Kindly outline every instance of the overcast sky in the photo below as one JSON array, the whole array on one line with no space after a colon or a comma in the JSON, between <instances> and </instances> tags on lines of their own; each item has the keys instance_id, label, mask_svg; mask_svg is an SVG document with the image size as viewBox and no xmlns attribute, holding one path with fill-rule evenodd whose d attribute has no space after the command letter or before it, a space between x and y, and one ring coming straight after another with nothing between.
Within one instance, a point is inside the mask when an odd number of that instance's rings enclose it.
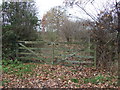
<instances>
[{"instance_id":1,"label":"overcast sky","mask_svg":"<svg viewBox=\"0 0 120 90\"><path fill-rule=\"evenodd\" d=\"M55 6L62 5L64 0L35 0L37 8L38 8L39 16L41 19L43 15L44 14L48 11L53 7ZM103 5L105 6L103 7L107 7L107 5L105 5L106 2L111 2L116 0L95 0L94 1L94 7L91 3L86 6L87 13L88 12L91 14L97 14L98 11L99 13L99 9L102 10L103 8L102 9ZM85 15L86 14L81 11L79 11L81 10L77 8L79 7L74 7L74 9L70 8L69 10L69 14L70 13L74 15L79 16L81 18L87 18L87 16ZM117 0L118 1L120 0Z\"/></svg>"},{"instance_id":2,"label":"overcast sky","mask_svg":"<svg viewBox=\"0 0 120 90\"><path fill-rule=\"evenodd\" d=\"M42 15L44 14L48 11L53 7L55 6L62 5L63 0L35 0L39 13L40 17L44 16Z\"/></svg>"}]
</instances>

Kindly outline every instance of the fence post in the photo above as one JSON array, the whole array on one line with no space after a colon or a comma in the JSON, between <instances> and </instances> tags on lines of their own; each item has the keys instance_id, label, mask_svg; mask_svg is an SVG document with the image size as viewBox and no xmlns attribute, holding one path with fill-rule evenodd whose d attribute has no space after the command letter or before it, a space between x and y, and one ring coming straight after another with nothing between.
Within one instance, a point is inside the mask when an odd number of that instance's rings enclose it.
<instances>
[{"instance_id":1,"label":"fence post","mask_svg":"<svg viewBox=\"0 0 120 90\"><path fill-rule=\"evenodd\" d=\"M16 42L16 58L18 61L18 51L19 49L18 42Z\"/></svg>"},{"instance_id":2,"label":"fence post","mask_svg":"<svg viewBox=\"0 0 120 90\"><path fill-rule=\"evenodd\" d=\"M54 47L55 43L53 41L52 46L53 46L52 49L53 47L52 51L53 49L52 56L52 61L53 59L52 64L54 64Z\"/></svg>"},{"instance_id":3,"label":"fence post","mask_svg":"<svg viewBox=\"0 0 120 90\"><path fill-rule=\"evenodd\" d=\"M96 69L96 44L94 48L95 49L94 52L94 66Z\"/></svg>"}]
</instances>

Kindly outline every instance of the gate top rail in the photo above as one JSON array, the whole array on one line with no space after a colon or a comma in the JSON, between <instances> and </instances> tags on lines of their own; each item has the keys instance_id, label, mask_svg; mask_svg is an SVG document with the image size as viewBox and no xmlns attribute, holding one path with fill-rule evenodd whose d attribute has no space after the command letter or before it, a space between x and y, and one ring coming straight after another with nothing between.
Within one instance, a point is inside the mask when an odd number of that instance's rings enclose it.
<instances>
[{"instance_id":1,"label":"gate top rail","mask_svg":"<svg viewBox=\"0 0 120 90\"><path fill-rule=\"evenodd\" d=\"M40 42L47 42L49 41L44 41L40 40L42 41L16 41L21 43L22 42L29 43Z\"/></svg>"},{"instance_id":2,"label":"gate top rail","mask_svg":"<svg viewBox=\"0 0 120 90\"><path fill-rule=\"evenodd\" d=\"M33 44L42 43L54 44L52 43L57 44L84 44L86 43L80 42L66 42L68 41L64 42L54 42L42 41L18 41L18 43Z\"/></svg>"}]
</instances>

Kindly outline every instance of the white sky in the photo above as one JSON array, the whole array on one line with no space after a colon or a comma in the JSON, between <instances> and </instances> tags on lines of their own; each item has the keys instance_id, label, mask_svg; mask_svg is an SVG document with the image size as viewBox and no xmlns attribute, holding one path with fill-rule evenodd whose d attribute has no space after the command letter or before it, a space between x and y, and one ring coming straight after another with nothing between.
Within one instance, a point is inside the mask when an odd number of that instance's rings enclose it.
<instances>
[{"instance_id":1,"label":"white sky","mask_svg":"<svg viewBox=\"0 0 120 90\"><path fill-rule=\"evenodd\" d=\"M62 5L63 0L35 0L39 13L40 17L44 16L42 15L44 14L48 11L53 7L55 6Z\"/></svg>"},{"instance_id":2,"label":"white sky","mask_svg":"<svg viewBox=\"0 0 120 90\"><path fill-rule=\"evenodd\" d=\"M38 10L39 14L39 18L42 18L43 14L44 14L48 11L53 7L55 6L62 5L62 4L64 0L35 0ZM102 8L104 4L104 3L108 2L115 1L115 0L94 0L95 4L94 6L90 4L91 5L87 5L86 9L88 13L89 12L91 14L97 14L97 11L99 11L99 9L103 9ZM76 7L74 9L70 8L69 11L69 13L73 14L71 15L79 16L80 18L84 18L88 17L84 14L86 13L84 13L79 9ZM95 9L96 7L97 9L96 11ZM105 8L107 6L106 4ZM118 1L120 0L117 0Z\"/></svg>"}]
</instances>

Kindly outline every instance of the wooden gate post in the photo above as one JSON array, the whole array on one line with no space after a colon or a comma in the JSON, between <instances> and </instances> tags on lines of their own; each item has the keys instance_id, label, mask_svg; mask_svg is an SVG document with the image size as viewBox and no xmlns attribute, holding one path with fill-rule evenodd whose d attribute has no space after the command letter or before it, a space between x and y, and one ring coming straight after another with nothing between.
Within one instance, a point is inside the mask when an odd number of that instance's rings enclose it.
<instances>
[{"instance_id":1,"label":"wooden gate post","mask_svg":"<svg viewBox=\"0 0 120 90\"><path fill-rule=\"evenodd\" d=\"M54 48L55 44L56 43L52 42L52 49L53 47L52 51L53 49L52 54L52 64L54 64Z\"/></svg>"},{"instance_id":2,"label":"wooden gate post","mask_svg":"<svg viewBox=\"0 0 120 90\"><path fill-rule=\"evenodd\" d=\"M96 69L96 44L94 47L94 66Z\"/></svg>"},{"instance_id":3,"label":"wooden gate post","mask_svg":"<svg viewBox=\"0 0 120 90\"><path fill-rule=\"evenodd\" d=\"M16 58L18 61L18 52L19 48L18 43L17 41L15 45L16 45Z\"/></svg>"}]
</instances>

